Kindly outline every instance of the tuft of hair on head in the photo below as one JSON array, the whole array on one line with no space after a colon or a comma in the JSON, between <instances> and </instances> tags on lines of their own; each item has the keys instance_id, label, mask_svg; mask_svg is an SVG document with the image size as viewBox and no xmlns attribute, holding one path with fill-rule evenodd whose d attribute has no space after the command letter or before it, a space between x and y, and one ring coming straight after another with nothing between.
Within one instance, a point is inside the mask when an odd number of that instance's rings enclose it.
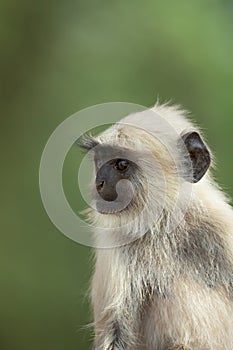
<instances>
[{"instance_id":1,"label":"tuft of hair on head","mask_svg":"<svg viewBox=\"0 0 233 350\"><path fill-rule=\"evenodd\" d=\"M92 149L98 145L99 145L99 141L94 137L92 135L86 134L82 134L76 141L76 143L81 149L88 150L88 151Z\"/></svg>"}]
</instances>

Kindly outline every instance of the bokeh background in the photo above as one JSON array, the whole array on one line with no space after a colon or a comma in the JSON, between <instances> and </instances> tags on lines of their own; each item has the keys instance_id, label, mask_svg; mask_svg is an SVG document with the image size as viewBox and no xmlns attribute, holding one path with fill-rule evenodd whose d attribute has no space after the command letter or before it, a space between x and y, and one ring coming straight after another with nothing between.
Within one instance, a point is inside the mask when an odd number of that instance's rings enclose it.
<instances>
[{"instance_id":1,"label":"bokeh background","mask_svg":"<svg viewBox=\"0 0 233 350\"><path fill-rule=\"evenodd\" d=\"M124 101L150 106L157 100L178 102L191 111L204 130L208 140L218 160L215 175L218 181L229 194L233 196L233 162L232 157L233 137L233 4L231 0L124 1L46 0L0 0L1 98L1 149L2 153L1 180L1 198L0 291L0 349L5 350L82 350L91 349L92 331L82 327L92 320L86 293L91 273L91 250L68 239L55 228L44 211L39 194L38 171L41 154L48 137L65 118L82 108L95 104L113 101ZM66 189L71 201L79 206L80 198L74 195L76 160L81 156L73 151L66 163L65 177Z\"/></svg>"}]
</instances>

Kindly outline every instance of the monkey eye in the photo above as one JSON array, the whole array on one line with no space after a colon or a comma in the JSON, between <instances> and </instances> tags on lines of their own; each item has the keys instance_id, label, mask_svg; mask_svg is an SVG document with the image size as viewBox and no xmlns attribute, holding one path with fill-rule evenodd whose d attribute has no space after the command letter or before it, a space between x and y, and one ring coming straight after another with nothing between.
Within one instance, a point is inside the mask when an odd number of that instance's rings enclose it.
<instances>
[{"instance_id":1,"label":"monkey eye","mask_svg":"<svg viewBox=\"0 0 233 350\"><path fill-rule=\"evenodd\" d=\"M115 163L114 165L115 169L120 170L118 171L123 171L127 169L129 165L129 162L126 160L122 159L118 159Z\"/></svg>"}]
</instances>

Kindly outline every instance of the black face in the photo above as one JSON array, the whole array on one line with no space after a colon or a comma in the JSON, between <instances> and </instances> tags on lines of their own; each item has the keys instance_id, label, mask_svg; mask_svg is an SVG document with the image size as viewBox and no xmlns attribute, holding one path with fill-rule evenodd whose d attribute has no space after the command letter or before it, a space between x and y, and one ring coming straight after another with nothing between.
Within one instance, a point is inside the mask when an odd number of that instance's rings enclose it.
<instances>
[{"instance_id":1,"label":"black face","mask_svg":"<svg viewBox=\"0 0 233 350\"><path fill-rule=\"evenodd\" d=\"M141 157L143 159L144 155L135 152L127 148L109 145L110 144L102 144L92 137L87 135L83 136L76 141L80 147L91 152L96 168L96 174L95 187L93 191L93 197L95 200L96 208L100 213L107 214L118 213L129 208L135 198L136 191L138 193L140 185L138 180L139 172L140 172L139 168L136 164Z\"/></svg>"},{"instance_id":2,"label":"black face","mask_svg":"<svg viewBox=\"0 0 233 350\"><path fill-rule=\"evenodd\" d=\"M96 189L99 195L106 201L111 202L116 200L118 196L116 189L117 183L121 180L129 180L132 176L136 169L136 164L126 159L115 158L109 161L102 165L100 169L97 171L96 178Z\"/></svg>"}]
</instances>

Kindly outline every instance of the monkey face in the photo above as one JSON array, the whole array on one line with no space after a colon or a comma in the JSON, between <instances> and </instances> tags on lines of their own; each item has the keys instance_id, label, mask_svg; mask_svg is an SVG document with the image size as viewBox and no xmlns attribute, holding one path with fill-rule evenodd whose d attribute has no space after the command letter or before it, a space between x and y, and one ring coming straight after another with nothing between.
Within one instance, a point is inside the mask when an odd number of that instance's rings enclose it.
<instances>
[{"instance_id":1,"label":"monkey face","mask_svg":"<svg viewBox=\"0 0 233 350\"><path fill-rule=\"evenodd\" d=\"M114 214L122 212L124 210L129 209L136 197L135 186L137 182L137 178L139 175L139 168L135 161L132 160L132 153L131 155L125 150L121 150L108 146L101 146L100 149L95 151L95 165L96 169L95 184L93 195L96 201L96 209L103 214Z\"/></svg>"},{"instance_id":2,"label":"monkey face","mask_svg":"<svg viewBox=\"0 0 233 350\"><path fill-rule=\"evenodd\" d=\"M132 200L134 195L132 185L132 180L137 170L137 167L135 163L131 161L126 159L116 158L117 159L112 159L103 164L100 169L97 170L95 183L97 192L96 205L98 211L102 213L108 213L119 212L127 208L130 204Z\"/></svg>"},{"instance_id":3,"label":"monkey face","mask_svg":"<svg viewBox=\"0 0 233 350\"><path fill-rule=\"evenodd\" d=\"M133 172L134 164L126 159L113 159L102 165L98 171L96 177L96 187L97 191L102 198L102 199L106 201L111 202L116 200L118 196L116 188L118 181L125 179L129 179Z\"/></svg>"}]
</instances>

